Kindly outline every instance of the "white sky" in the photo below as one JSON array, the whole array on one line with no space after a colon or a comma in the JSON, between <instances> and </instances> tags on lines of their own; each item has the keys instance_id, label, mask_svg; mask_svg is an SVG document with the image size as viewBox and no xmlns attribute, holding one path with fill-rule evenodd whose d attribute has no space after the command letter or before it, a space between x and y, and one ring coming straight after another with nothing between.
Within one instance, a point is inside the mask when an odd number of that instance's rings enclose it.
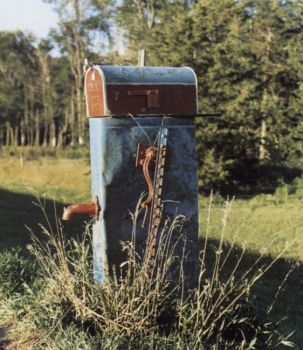
<instances>
[{"instance_id":1,"label":"white sky","mask_svg":"<svg viewBox=\"0 0 303 350\"><path fill-rule=\"evenodd\" d=\"M30 31L36 36L41 38L47 36L49 29L56 26L57 16L49 4L45 4L42 0L0 0L0 30L14 30L18 29Z\"/></svg>"}]
</instances>

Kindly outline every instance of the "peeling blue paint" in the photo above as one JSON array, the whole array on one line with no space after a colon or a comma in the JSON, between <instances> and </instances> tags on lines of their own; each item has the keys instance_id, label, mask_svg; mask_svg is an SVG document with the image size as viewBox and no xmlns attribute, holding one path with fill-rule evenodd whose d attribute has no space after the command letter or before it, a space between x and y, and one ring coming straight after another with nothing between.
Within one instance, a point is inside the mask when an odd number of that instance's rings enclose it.
<instances>
[{"instance_id":1,"label":"peeling blue paint","mask_svg":"<svg viewBox=\"0 0 303 350\"><path fill-rule=\"evenodd\" d=\"M162 125L168 129L168 154L165 167L163 188L164 216L174 216L176 212L189 218L184 231L188 245L189 254L186 263L185 270L192 280L197 276L198 260L198 207L195 150L195 134L194 119L187 116L183 118L155 117L146 116L134 118L90 118L90 137L92 180L92 195L98 197L101 208L100 218L93 227L94 276L97 281L102 282L106 279L108 273L116 272L125 258L122 252L120 241L131 240L132 228L132 221L128 211L134 211L140 196L147 188L142 169L135 167L136 153L138 143L148 144L148 138L153 144ZM143 229L138 225L136 236L139 250L143 248L143 244L146 238L148 225Z\"/></svg>"}]
</instances>

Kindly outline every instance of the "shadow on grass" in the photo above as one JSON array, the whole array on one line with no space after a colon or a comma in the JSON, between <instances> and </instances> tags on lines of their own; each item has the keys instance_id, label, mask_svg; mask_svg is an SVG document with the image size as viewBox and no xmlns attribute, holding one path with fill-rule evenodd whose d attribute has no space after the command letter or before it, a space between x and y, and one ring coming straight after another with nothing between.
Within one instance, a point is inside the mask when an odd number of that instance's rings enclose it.
<instances>
[{"instance_id":1,"label":"shadow on grass","mask_svg":"<svg viewBox=\"0 0 303 350\"><path fill-rule=\"evenodd\" d=\"M19 247L24 249L27 243L31 242L30 233L27 227L29 227L39 238L42 237L40 225L46 226L47 224L42 210L38 205L37 200L34 196L26 194L22 194L0 189L0 250ZM64 203L58 202L53 200L40 198L51 224L54 228L56 221L56 215L61 218L63 211ZM89 218L80 216L69 222L64 223L64 232L68 237L83 233L84 221Z\"/></svg>"},{"instance_id":2,"label":"shadow on grass","mask_svg":"<svg viewBox=\"0 0 303 350\"><path fill-rule=\"evenodd\" d=\"M0 327L0 350L5 350L8 346L9 345L9 341L5 338L6 336L6 331L5 329Z\"/></svg>"},{"instance_id":3,"label":"shadow on grass","mask_svg":"<svg viewBox=\"0 0 303 350\"><path fill-rule=\"evenodd\" d=\"M36 205L37 201L33 196L29 195L16 193L5 190L0 190L0 250L18 247L25 248L25 245L30 242L30 235L26 226L30 227L38 236L42 237L39 224L46 225L45 219L41 209ZM281 290L272 313L273 320L278 321L286 317L286 321L282 323L284 332L296 331L291 340L297 345L296 349L303 349L303 333L301 329L303 324L303 267L298 265ZM255 286L252 291L252 295L257 304L268 306L273 302L277 291L286 274L295 262L280 258L273 266ZM64 203L54 201L47 199L42 201L51 224L54 225L56 220L55 211L60 218L63 211ZM64 224L64 232L67 237L75 236L83 234L84 222L88 217L78 217L74 220ZM247 251L243 257L237 273L244 274L255 262L260 256L257 252ZM241 250L235 246L231 252L224 269L223 274L229 275L241 255ZM219 243L214 240L208 240L206 262L208 267L213 266L215 256L214 252ZM268 256L263 256L255 269L271 262L272 258ZM230 247L225 245L224 249L227 253ZM201 247L204 247L204 242L201 238Z\"/></svg>"},{"instance_id":4,"label":"shadow on grass","mask_svg":"<svg viewBox=\"0 0 303 350\"><path fill-rule=\"evenodd\" d=\"M281 323L281 329L284 334L295 332L289 340L293 341L296 345L295 349L299 350L303 349L303 334L302 330L303 320L303 268L302 264L292 260L287 260L280 257L257 283L252 288L250 297L254 302L256 307L267 308L274 302L274 306L270 317L273 322L278 322L284 319ZM257 252L248 250L244 254L236 274L239 277L244 275L248 269L255 265L256 261L259 260L253 270L269 265L273 261L273 257L267 256L262 256ZM240 258L242 251L239 246L235 246L231 249L230 244L224 244L222 259L223 262L227 254L229 255L220 274L221 278L225 279L229 277ZM218 240L208 239L206 259L206 265L211 274L215 261L215 252L218 246ZM280 290L281 284L290 270L293 270ZM200 239L201 249L204 249L205 239ZM276 299L276 294L279 289L279 293Z\"/></svg>"}]
</instances>

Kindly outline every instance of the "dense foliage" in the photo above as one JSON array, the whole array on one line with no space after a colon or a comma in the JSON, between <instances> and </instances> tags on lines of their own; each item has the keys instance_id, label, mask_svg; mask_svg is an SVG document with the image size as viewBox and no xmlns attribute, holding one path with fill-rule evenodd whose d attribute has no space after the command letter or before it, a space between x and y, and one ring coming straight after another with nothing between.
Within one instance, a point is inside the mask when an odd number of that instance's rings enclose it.
<instances>
[{"instance_id":1,"label":"dense foliage","mask_svg":"<svg viewBox=\"0 0 303 350\"><path fill-rule=\"evenodd\" d=\"M303 70L303 9L301 0L172 0L168 1L156 0L47 0L60 16L59 29L52 31L47 39L38 42L27 33L0 32L0 145L46 145L58 146L85 142L86 127L82 83L82 64L85 56L91 61L130 64L136 64L138 49L145 49L147 53L147 65L190 66L196 70L199 83L199 104L201 112L222 111L221 117L197 119L197 130L200 188L207 192L212 189L227 193L263 191L271 191L276 185L288 181L301 174L303 167L301 159L303 150L302 138ZM52 47L57 47L57 56L52 54ZM121 48L121 33L125 41Z\"/></svg>"}]
</instances>

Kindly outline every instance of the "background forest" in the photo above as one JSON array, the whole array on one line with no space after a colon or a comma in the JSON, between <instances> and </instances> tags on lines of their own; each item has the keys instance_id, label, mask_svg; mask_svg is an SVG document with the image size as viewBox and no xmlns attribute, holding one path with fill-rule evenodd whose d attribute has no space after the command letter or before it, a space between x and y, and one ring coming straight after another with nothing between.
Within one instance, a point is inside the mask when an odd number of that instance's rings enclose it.
<instances>
[{"instance_id":1,"label":"background forest","mask_svg":"<svg viewBox=\"0 0 303 350\"><path fill-rule=\"evenodd\" d=\"M222 112L220 117L206 118L197 120L197 134L200 186L204 192L214 189L222 193L250 194L271 191L278 185L291 181L303 172L303 44L303 0L87 0L44 0L52 6L59 16L58 29L52 30L47 38L37 40L28 32L0 32L0 146L26 146L45 147L84 146L87 142L87 123L83 91L83 62L86 57L90 63L111 64L137 64L138 49L145 49L147 54L146 65L173 66L190 66L197 72L199 87L199 112Z\"/></svg>"}]
</instances>

